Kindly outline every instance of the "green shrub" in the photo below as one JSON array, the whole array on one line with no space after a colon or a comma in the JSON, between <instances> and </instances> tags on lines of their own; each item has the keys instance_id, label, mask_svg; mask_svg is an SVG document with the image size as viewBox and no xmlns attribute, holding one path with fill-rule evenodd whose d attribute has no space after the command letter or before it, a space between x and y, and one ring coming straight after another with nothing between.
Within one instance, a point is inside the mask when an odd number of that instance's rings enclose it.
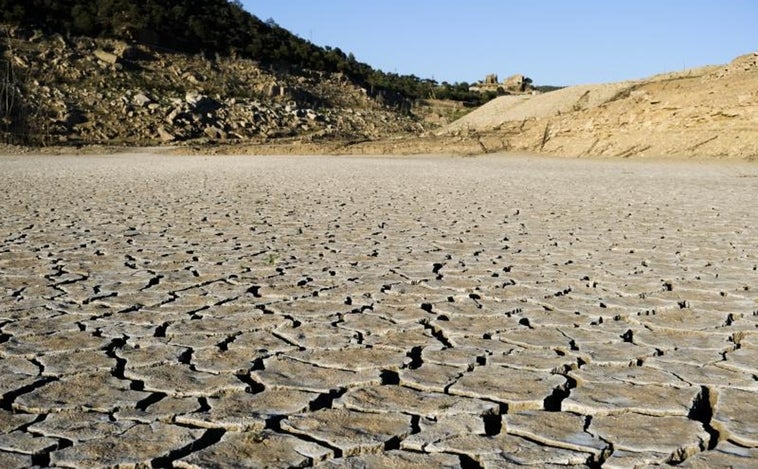
<instances>
[{"instance_id":1,"label":"green shrub","mask_svg":"<svg viewBox=\"0 0 758 469\"><path fill-rule=\"evenodd\" d=\"M234 55L252 59L268 65L285 68L293 74L306 69L332 73L340 72L368 90L372 96L381 96L384 102L391 105L406 106L407 101L441 95L448 99L480 103L492 97L469 92L466 83L447 86L411 75L400 75L377 70L357 60L352 53L347 54L338 48L320 47L291 33L277 25L273 20L264 21L245 11L239 1L217 0L0 0L0 22L38 29L51 33L132 40L188 53L203 53L210 57Z\"/></svg>"}]
</instances>

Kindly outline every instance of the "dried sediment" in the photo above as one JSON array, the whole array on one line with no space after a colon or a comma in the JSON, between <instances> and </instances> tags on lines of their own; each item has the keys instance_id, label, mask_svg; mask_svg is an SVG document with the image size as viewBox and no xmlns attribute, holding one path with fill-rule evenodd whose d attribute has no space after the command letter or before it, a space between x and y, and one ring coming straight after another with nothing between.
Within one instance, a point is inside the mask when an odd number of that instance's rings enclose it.
<instances>
[{"instance_id":1,"label":"dried sediment","mask_svg":"<svg viewBox=\"0 0 758 469\"><path fill-rule=\"evenodd\" d=\"M487 467L572 465L580 467L680 464L685 467L748 466L758 457L755 422L757 322L756 222L752 212L758 169L746 163L584 161L521 157L179 157L150 154L120 154L103 156L0 157L0 289L0 467L204 467L223 461L232 465L340 467L394 466Z\"/></svg>"}]
</instances>

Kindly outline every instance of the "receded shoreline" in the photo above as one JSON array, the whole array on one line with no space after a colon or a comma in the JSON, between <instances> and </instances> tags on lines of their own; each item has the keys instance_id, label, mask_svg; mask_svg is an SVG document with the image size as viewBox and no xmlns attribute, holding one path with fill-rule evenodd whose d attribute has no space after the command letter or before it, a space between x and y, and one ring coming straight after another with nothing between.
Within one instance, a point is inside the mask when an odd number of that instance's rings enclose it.
<instances>
[{"instance_id":1,"label":"receded shoreline","mask_svg":"<svg viewBox=\"0 0 758 469\"><path fill-rule=\"evenodd\" d=\"M456 467L513 463L514 454L530 465L567 464L578 466L679 463L708 466L749 465L756 457L755 413L756 277L758 230L752 204L758 188L758 166L744 162L552 158L521 155L443 156L314 156L166 155L151 150L109 154L0 156L0 285L0 420L13 423L0 429L0 460L12 465L82 466L132 464L200 467L213 461L322 466L411 464Z\"/></svg>"}]
</instances>

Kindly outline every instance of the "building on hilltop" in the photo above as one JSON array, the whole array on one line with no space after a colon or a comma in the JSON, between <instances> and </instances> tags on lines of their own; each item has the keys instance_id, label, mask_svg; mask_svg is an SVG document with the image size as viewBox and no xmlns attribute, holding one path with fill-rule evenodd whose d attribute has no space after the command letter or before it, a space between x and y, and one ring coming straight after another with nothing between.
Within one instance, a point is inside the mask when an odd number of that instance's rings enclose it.
<instances>
[{"instance_id":1,"label":"building on hilltop","mask_svg":"<svg viewBox=\"0 0 758 469\"><path fill-rule=\"evenodd\" d=\"M532 79L520 74L513 75L507 78L501 83L499 83L497 74L489 74L481 81L471 86L469 91L483 92L494 91L500 94L520 94L535 93L532 84Z\"/></svg>"}]
</instances>

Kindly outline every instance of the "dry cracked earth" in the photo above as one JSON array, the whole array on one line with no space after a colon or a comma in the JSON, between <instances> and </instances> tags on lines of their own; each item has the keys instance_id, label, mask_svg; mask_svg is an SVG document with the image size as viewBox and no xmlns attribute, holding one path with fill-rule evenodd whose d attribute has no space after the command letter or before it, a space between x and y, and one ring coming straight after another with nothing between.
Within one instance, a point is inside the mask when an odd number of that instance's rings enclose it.
<instances>
[{"instance_id":1,"label":"dry cracked earth","mask_svg":"<svg viewBox=\"0 0 758 469\"><path fill-rule=\"evenodd\" d=\"M321 467L627 467L674 464L684 467L754 467L758 458L758 246L758 166L739 163L562 160L504 156L470 158L194 157L127 154L106 156L0 157L0 467Z\"/></svg>"}]
</instances>

